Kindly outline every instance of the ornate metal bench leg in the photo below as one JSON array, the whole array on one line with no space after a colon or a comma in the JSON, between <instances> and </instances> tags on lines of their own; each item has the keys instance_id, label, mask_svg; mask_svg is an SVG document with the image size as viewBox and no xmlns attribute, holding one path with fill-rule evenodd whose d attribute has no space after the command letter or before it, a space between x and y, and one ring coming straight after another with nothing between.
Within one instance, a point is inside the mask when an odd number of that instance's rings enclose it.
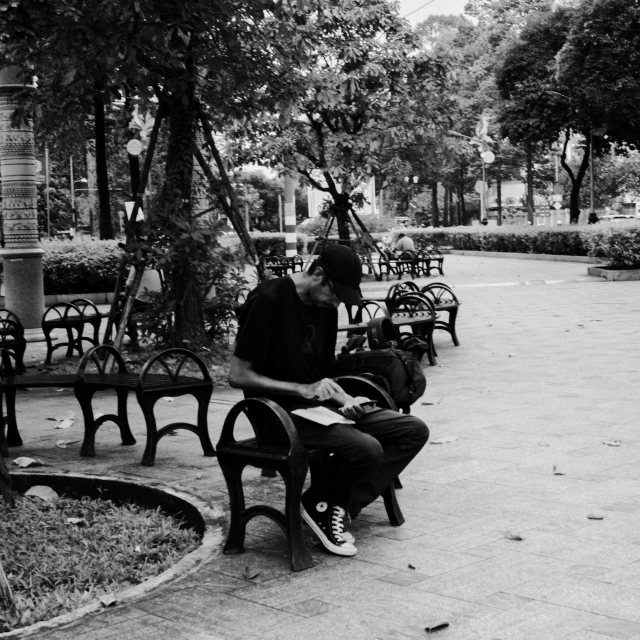
<instances>
[{"instance_id":1,"label":"ornate metal bench leg","mask_svg":"<svg viewBox=\"0 0 640 640\"><path fill-rule=\"evenodd\" d=\"M299 571L315 566L305 539L302 526L302 519L300 511L300 503L304 482L307 472L306 465L296 465L295 463L290 465L283 475L286 487L286 506L285 513L288 526L288 535L292 567L293 571Z\"/></svg>"},{"instance_id":2,"label":"ornate metal bench leg","mask_svg":"<svg viewBox=\"0 0 640 640\"><path fill-rule=\"evenodd\" d=\"M12 386L6 386L4 390L7 418L6 417L7 429L6 439L8 446L22 446L23 442L18 429L16 415L16 389Z\"/></svg>"},{"instance_id":3,"label":"ornate metal bench leg","mask_svg":"<svg viewBox=\"0 0 640 640\"><path fill-rule=\"evenodd\" d=\"M67 335L68 343L66 354L67 357L71 357L73 354L76 342L73 336L73 331L72 327L67 327L66 330Z\"/></svg>"},{"instance_id":4,"label":"ornate metal bench leg","mask_svg":"<svg viewBox=\"0 0 640 640\"><path fill-rule=\"evenodd\" d=\"M157 433L157 427L154 412L155 402L148 399L139 398L139 404L142 410L145 420L147 435L146 444L141 463L144 466L153 466L154 464L158 440Z\"/></svg>"},{"instance_id":5,"label":"ornate metal bench leg","mask_svg":"<svg viewBox=\"0 0 640 640\"><path fill-rule=\"evenodd\" d=\"M402 483L399 477L397 477L394 481L394 483L393 484L395 489L402 489L403 487Z\"/></svg>"},{"instance_id":6,"label":"ornate metal bench leg","mask_svg":"<svg viewBox=\"0 0 640 640\"><path fill-rule=\"evenodd\" d=\"M224 554L232 555L244 552L244 545L246 526L244 519L245 503L242 481L242 472L246 464L235 461L219 455L219 463L227 485L230 501L230 526L226 541L223 550Z\"/></svg>"},{"instance_id":7,"label":"ornate metal bench leg","mask_svg":"<svg viewBox=\"0 0 640 640\"><path fill-rule=\"evenodd\" d=\"M452 338L453 342L455 346L460 346L459 340L458 340L455 326L457 317L458 309L457 307L450 310L449 319L449 332Z\"/></svg>"},{"instance_id":8,"label":"ornate metal bench leg","mask_svg":"<svg viewBox=\"0 0 640 640\"><path fill-rule=\"evenodd\" d=\"M45 336L46 346L47 344L47 351L45 359L45 364L51 364L51 361L53 350L54 349L51 337L51 329L43 327L43 332Z\"/></svg>"},{"instance_id":9,"label":"ornate metal bench leg","mask_svg":"<svg viewBox=\"0 0 640 640\"><path fill-rule=\"evenodd\" d=\"M94 394L93 390L83 388L80 392L76 391L76 397L80 405L83 414L84 424L84 437L80 455L84 457L95 457L95 435L98 427L94 418L92 406L92 398Z\"/></svg>"},{"instance_id":10,"label":"ornate metal bench leg","mask_svg":"<svg viewBox=\"0 0 640 640\"><path fill-rule=\"evenodd\" d=\"M123 446L128 446L136 444L136 440L131 431L128 419L127 405L128 395L128 389L116 389L117 403L118 427L119 427Z\"/></svg>"},{"instance_id":11,"label":"ornate metal bench leg","mask_svg":"<svg viewBox=\"0 0 640 640\"><path fill-rule=\"evenodd\" d=\"M5 436L5 421L3 409L3 393L4 392L0 391L0 456L5 457L9 457L9 452L7 442Z\"/></svg>"},{"instance_id":12,"label":"ornate metal bench leg","mask_svg":"<svg viewBox=\"0 0 640 640\"><path fill-rule=\"evenodd\" d=\"M261 476L264 477L274 478L277 477L277 472L275 468L263 468L261 472Z\"/></svg>"},{"instance_id":13,"label":"ornate metal bench leg","mask_svg":"<svg viewBox=\"0 0 640 640\"><path fill-rule=\"evenodd\" d=\"M209 436L207 417L209 403L212 391L208 391L208 393L201 394L197 397L198 405L197 421L198 433L203 451L206 457L214 457L216 454L215 450Z\"/></svg>"},{"instance_id":14,"label":"ornate metal bench leg","mask_svg":"<svg viewBox=\"0 0 640 640\"><path fill-rule=\"evenodd\" d=\"M405 522L404 517L399 506L395 492L394 484L392 483L382 494L387 514L389 519L390 525L395 527L400 526Z\"/></svg>"}]
</instances>

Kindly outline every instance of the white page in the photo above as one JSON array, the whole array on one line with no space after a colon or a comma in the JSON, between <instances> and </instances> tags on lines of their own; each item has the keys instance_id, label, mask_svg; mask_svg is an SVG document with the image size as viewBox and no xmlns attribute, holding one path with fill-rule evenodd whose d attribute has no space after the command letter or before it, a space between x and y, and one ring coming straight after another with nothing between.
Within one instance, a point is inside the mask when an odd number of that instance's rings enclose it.
<instances>
[{"instance_id":1,"label":"white page","mask_svg":"<svg viewBox=\"0 0 640 640\"><path fill-rule=\"evenodd\" d=\"M355 421L333 412L327 408L319 406L306 409L297 409L292 411L291 413L311 421L327 426L334 424L355 424Z\"/></svg>"}]
</instances>

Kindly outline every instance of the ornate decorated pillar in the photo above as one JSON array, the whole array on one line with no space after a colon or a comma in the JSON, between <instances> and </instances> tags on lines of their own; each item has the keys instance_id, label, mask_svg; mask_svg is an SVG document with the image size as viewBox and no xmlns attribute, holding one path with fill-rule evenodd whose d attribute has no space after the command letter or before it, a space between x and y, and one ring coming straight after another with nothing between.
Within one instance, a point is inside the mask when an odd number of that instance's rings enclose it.
<instances>
[{"instance_id":1,"label":"ornate decorated pillar","mask_svg":"<svg viewBox=\"0 0 640 640\"><path fill-rule=\"evenodd\" d=\"M32 125L23 121L12 127L12 117L17 104L16 97L17 93L31 87L24 84L17 69L10 67L0 70L0 175L2 182L2 208L5 245L0 251L4 266L5 307L17 314L26 329L39 329L44 308L44 298L42 264L43 251L39 239L37 219L37 194L35 178L35 149Z\"/></svg>"}]
</instances>

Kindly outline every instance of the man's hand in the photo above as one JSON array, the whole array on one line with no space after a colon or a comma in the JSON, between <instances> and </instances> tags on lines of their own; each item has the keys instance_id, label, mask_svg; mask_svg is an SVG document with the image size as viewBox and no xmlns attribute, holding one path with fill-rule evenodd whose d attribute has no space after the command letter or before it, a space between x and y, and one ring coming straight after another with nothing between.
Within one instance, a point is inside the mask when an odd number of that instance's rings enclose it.
<instances>
[{"instance_id":1,"label":"man's hand","mask_svg":"<svg viewBox=\"0 0 640 640\"><path fill-rule=\"evenodd\" d=\"M306 399L324 401L333 399L335 400L344 397L344 392L340 386L330 378L325 378L313 384L298 384L297 389L299 394Z\"/></svg>"},{"instance_id":2,"label":"man's hand","mask_svg":"<svg viewBox=\"0 0 640 640\"><path fill-rule=\"evenodd\" d=\"M342 414L351 419L356 419L368 411L363 405L367 403L371 404L372 401L369 398L361 396L356 396L358 397L348 399L339 410Z\"/></svg>"}]
</instances>

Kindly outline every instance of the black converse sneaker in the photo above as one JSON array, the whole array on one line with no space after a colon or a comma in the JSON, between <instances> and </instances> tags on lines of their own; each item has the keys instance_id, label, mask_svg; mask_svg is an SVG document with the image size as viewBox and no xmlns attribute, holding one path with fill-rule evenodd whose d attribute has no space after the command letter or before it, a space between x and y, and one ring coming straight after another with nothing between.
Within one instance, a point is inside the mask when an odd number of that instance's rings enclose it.
<instances>
[{"instance_id":1,"label":"black converse sneaker","mask_svg":"<svg viewBox=\"0 0 640 640\"><path fill-rule=\"evenodd\" d=\"M343 519L347 513L341 507L322 501L315 503L311 503L303 497L301 507L301 516L318 537L326 549L335 554L345 556L353 556L357 554L357 548L343 537L344 531Z\"/></svg>"}]
</instances>

